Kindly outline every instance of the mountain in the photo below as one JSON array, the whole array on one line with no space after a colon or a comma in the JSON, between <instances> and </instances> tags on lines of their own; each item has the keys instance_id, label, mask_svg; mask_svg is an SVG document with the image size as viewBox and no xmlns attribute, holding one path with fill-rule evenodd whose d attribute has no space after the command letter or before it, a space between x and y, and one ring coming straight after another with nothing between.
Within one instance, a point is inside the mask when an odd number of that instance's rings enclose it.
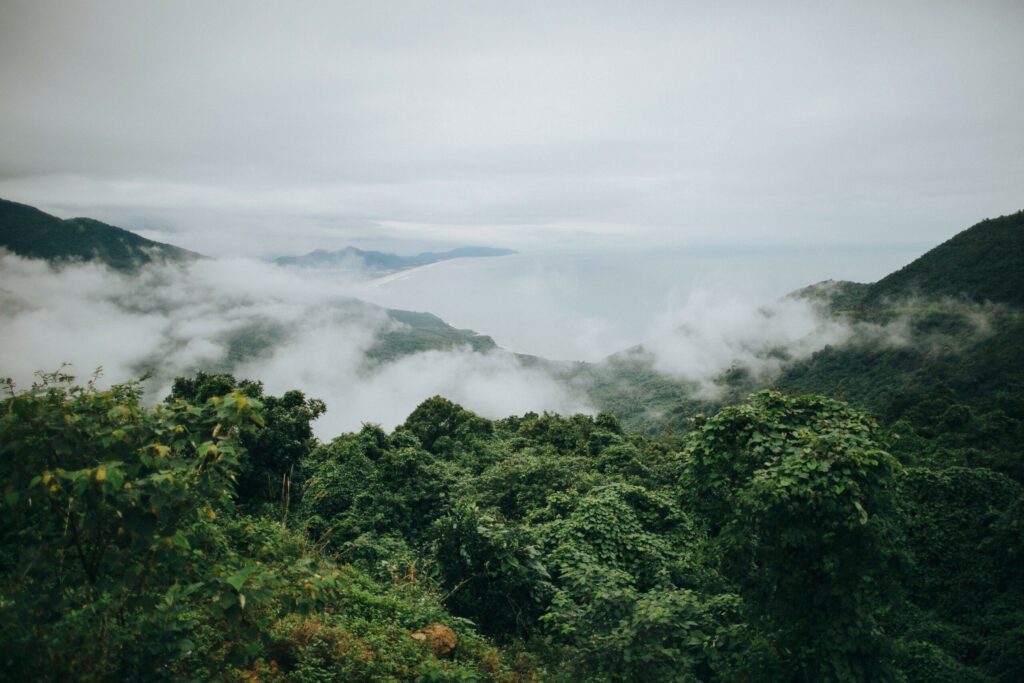
<instances>
[{"instance_id":1,"label":"mountain","mask_svg":"<svg viewBox=\"0 0 1024 683\"><path fill-rule=\"evenodd\" d=\"M887 276L868 288L860 304L866 306L876 306L888 299L904 299L914 296L965 298L977 302L989 301L1024 307L1024 210L1014 214L992 219L986 219L931 250L905 267Z\"/></svg>"},{"instance_id":2,"label":"mountain","mask_svg":"<svg viewBox=\"0 0 1024 683\"><path fill-rule=\"evenodd\" d=\"M961 415L963 440L982 421L1003 422L1002 432L1024 436L1024 401L1012 399L1024 393L1024 212L983 221L922 255L907 266L871 284L827 280L795 291L788 297L814 301L824 314L850 326L853 335L846 342L824 347L808 357L785 362L770 386L791 393L813 393L838 398L878 415L888 425L906 418L918 426L925 424L925 413ZM718 400L697 399L696 387L653 371L653 357L640 347L616 354L597 365L577 364L568 375L574 384L586 388L598 408L613 412L628 428L650 434L687 429L694 414L714 412L767 383L736 365L717 378ZM998 467L1024 477L1024 462ZM949 425L942 427L929 424L928 429L956 431ZM976 434L979 443L991 439Z\"/></svg>"},{"instance_id":3,"label":"mountain","mask_svg":"<svg viewBox=\"0 0 1024 683\"><path fill-rule=\"evenodd\" d=\"M22 257L45 259L52 262L71 261L99 261L116 270L129 271L153 261L187 261L202 257L198 254L175 246L146 239L129 231L88 218L75 218L63 220L27 205L0 199L0 246Z\"/></svg>"},{"instance_id":4,"label":"mountain","mask_svg":"<svg viewBox=\"0 0 1024 683\"><path fill-rule=\"evenodd\" d=\"M807 359L790 365L776 382L781 389L833 394L866 408L884 413L896 397L927 393L942 385L969 402L1000 392L1020 391L1024 384L1024 221L1024 212L983 221L931 250L903 268L868 286L854 283L822 283L803 289L793 295L816 298L826 304L833 315L844 315L851 322L904 328L900 343L867 343L856 337L847 344L823 349Z\"/></svg>"},{"instance_id":5,"label":"mountain","mask_svg":"<svg viewBox=\"0 0 1024 683\"><path fill-rule=\"evenodd\" d=\"M450 350L462 347L470 347L473 351L484 352L498 349L497 345L491 337L479 334L472 330L455 328L433 314L393 309L388 309L387 316L398 325L397 329L381 334L374 345L367 354L370 359L379 362L394 360L408 354L430 350Z\"/></svg>"},{"instance_id":6,"label":"mountain","mask_svg":"<svg viewBox=\"0 0 1024 683\"><path fill-rule=\"evenodd\" d=\"M1024 211L977 224L930 251L903 268L868 286L837 282L828 287L815 286L830 304L831 315L844 317L856 332L847 343L826 347L804 359L788 364L773 385L789 393L816 393L839 398L875 414L895 435L890 451L907 461L985 467L1024 482L1024 462L1019 445L1024 439L1024 243Z\"/></svg>"},{"instance_id":7,"label":"mountain","mask_svg":"<svg viewBox=\"0 0 1024 683\"><path fill-rule=\"evenodd\" d=\"M461 258L493 257L514 254L515 250L487 247L461 247L443 252L426 252L411 256L400 256L395 254L376 251L367 251L350 246L338 251L315 250L304 255L280 257L273 261L278 265L308 268L364 268L376 274L384 274L443 261Z\"/></svg>"},{"instance_id":8,"label":"mountain","mask_svg":"<svg viewBox=\"0 0 1024 683\"><path fill-rule=\"evenodd\" d=\"M468 329L455 328L433 314L396 309L386 309L362 300L352 298L334 302L328 305L336 320L371 320L386 316L390 321L390 327L378 334L373 344L366 352L365 363L369 366L391 362L411 354L426 351L446 351L465 347L477 352L489 352L499 348L492 338ZM292 338L295 333L291 326L268 318L254 318L245 325L231 330L220 340L226 349L224 357L207 365L205 369L218 372L233 372L238 364L268 357L282 344ZM141 373L158 371L158 358L138 369Z\"/></svg>"}]
</instances>

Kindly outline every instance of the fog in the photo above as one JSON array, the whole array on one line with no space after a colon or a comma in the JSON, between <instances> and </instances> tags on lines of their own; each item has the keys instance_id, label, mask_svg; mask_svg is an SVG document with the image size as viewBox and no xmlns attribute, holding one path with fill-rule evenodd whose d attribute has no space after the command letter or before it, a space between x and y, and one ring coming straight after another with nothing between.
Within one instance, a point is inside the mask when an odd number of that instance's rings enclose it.
<instances>
[{"instance_id":1,"label":"fog","mask_svg":"<svg viewBox=\"0 0 1024 683\"><path fill-rule=\"evenodd\" d=\"M329 412L315 426L320 437L330 437L369 422L395 427L423 400L438 393L492 418L533 411L594 412L594 402L579 388L534 365L524 366L517 352L564 360L599 362L611 354L642 344L656 372L698 386L700 398L716 398L721 372L740 366L765 383L779 374L787 362L804 358L828 345L855 343L894 346L912 343L908 318L900 315L882 325L829 316L817 300L783 295L825 268L874 279L907 258L901 251L838 261L813 253L752 259L652 256L625 259L594 255L550 259L525 256L450 261L377 278L353 268L325 270L285 268L250 259L205 259L184 265L150 265L129 276L92 263L58 267L0 252L0 324L5 332L0 354L0 373L26 388L37 371L50 371L70 362L72 373L84 378L101 366L106 384L147 375L147 400L156 401L168 394L172 378L207 369L261 380L272 394L296 388L327 402ZM501 348L485 353L466 348L422 351L382 360L372 353L384 334L403 330L384 307L436 312L450 323L492 336ZM933 303L965 314L978 334L985 334L992 310L950 302Z\"/></svg>"},{"instance_id":2,"label":"fog","mask_svg":"<svg viewBox=\"0 0 1024 683\"><path fill-rule=\"evenodd\" d=\"M393 428L424 399L439 393L493 418L537 409L564 412L591 411L585 401L537 370L524 369L511 353L474 353L467 350L418 353L384 365L370 362L365 355L381 333L399 327L383 310L351 299L352 282L300 273L252 260L203 260L184 266L150 266L133 276L120 275L94 264L69 265L55 270L43 262L2 254L0 258L0 323L5 333L0 353L0 373L26 389L36 371L51 371L68 362L72 373L84 378L101 366L103 383L125 382L149 371L154 376L146 383L148 400L159 400L168 393L172 377L200 370L231 370L239 376L261 379L272 394L297 388L326 401L330 410L316 425L318 435L329 437L371 421ZM233 358L232 343L253 333L270 337L270 343L252 358Z\"/></svg>"},{"instance_id":3,"label":"fog","mask_svg":"<svg viewBox=\"0 0 1024 683\"><path fill-rule=\"evenodd\" d=\"M762 305L726 292L699 290L690 294L682 306L664 315L643 345L654 356L654 367L662 373L700 383L705 397L715 397L714 379L727 367L742 366L761 379L770 379L781 370L783 359L770 354L775 350L783 351L788 360L804 358L827 345L845 342L853 335L853 328L844 321L826 318L810 301L789 299Z\"/></svg>"},{"instance_id":4,"label":"fog","mask_svg":"<svg viewBox=\"0 0 1024 683\"><path fill-rule=\"evenodd\" d=\"M303 0L298 8L242 3L99 0L90 3L0 2L0 91L13 106L0 107L0 196L39 207L60 217L87 216L220 259L180 267L149 267L131 278L85 264L60 269L0 256L0 373L30 384L34 372L69 362L81 377L102 365L108 383L149 374L148 397L159 401L174 376L204 368L260 378L273 393L296 387L327 401L329 410L316 429L328 436L368 420L392 426L429 395L441 393L491 417L530 410L591 410L591 398L518 360L515 354L594 362L642 343L658 371L714 391L716 375L738 363L769 379L784 362L835 343L902 343L900 320L878 329L829 320L809 302L783 299L792 290L829 278L872 282L979 219L1019 209L1024 141L1021 112L1024 6L1019 1L808 4L654 2L639 8L622 3L338 3ZM407 254L466 245L510 247L523 253L498 259L459 260L375 280L357 272L289 272L254 259L350 246ZM477 354L465 349L416 353L383 363L372 352L397 325L380 307L432 312L455 326L490 335L504 351Z\"/></svg>"},{"instance_id":5,"label":"fog","mask_svg":"<svg viewBox=\"0 0 1024 683\"><path fill-rule=\"evenodd\" d=\"M666 331L685 324L704 328L713 321L702 313L697 297L724 298L743 308L745 323L756 323L756 309L808 284L830 279L872 282L908 263L925 251L927 246L894 249L833 249L720 251L668 249L523 253L499 258L457 260L362 283L357 296L386 307L431 311L458 327L471 328L492 336L499 345L514 351L553 359L597 362L611 354L664 335ZM709 340L723 336L716 330L707 330Z\"/></svg>"}]
</instances>

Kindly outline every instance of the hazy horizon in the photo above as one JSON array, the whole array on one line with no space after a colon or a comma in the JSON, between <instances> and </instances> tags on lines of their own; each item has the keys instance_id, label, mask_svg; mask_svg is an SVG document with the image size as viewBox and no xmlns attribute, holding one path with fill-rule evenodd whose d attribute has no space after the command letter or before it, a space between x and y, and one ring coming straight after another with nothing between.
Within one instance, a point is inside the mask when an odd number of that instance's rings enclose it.
<instances>
[{"instance_id":1,"label":"hazy horizon","mask_svg":"<svg viewBox=\"0 0 1024 683\"><path fill-rule=\"evenodd\" d=\"M0 6L0 85L10 106L0 109L0 195L64 216L86 215L203 253L262 257L350 245L394 251L477 243L517 249L610 250L637 247L775 249L933 245L982 219L1019 210L1024 179L1024 129L1021 125L1024 6L1017 1L873 3L839 5L742 3L725 8L702 3L588 4L585 11L573 3L353 3L301 2L284 9L253 3L127 2L51 3L14 0Z\"/></svg>"}]
</instances>

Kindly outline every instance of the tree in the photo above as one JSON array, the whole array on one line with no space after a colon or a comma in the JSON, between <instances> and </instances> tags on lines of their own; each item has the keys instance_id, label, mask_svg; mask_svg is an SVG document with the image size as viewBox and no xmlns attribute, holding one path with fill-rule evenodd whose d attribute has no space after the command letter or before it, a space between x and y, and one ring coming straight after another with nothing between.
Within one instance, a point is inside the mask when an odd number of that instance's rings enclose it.
<instances>
[{"instance_id":1,"label":"tree","mask_svg":"<svg viewBox=\"0 0 1024 683\"><path fill-rule=\"evenodd\" d=\"M43 653L53 668L84 679L119 667L119 655L130 656L130 650L113 635L137 632L139 641L149 634L162 645L146 652L160 656L187 646L188 619L171 609L157 635L134 621L160 610L169 589L197 579L190 552L200 533L201 520L215 516L214 508L228 500L243 449L238 438L246 428L260 424L260 403L238 392L213 398L200 408L179 401L147 410L139 404L141 390L138 384L119 385L107 390L72 384L72 377L53 373L27 393L13 394L0 404L0 478L5 486L2 516L4 561L2 638L7 644L24 643L28 652ZM114 625L135 624L125 630ZM18 672L18 663L6 663Z\"/></svg>"},{"instance_id":2,"label":"tree","mask_svg":"<svg viewBox=\"0 0 1024 683\"><path fill-rule=\"evenodd\" d=\"M207 672L245 660L257 652L271 620L285 613L307 613L332 595L337 585L331 565L306 557L275 558L285 531L279 523L218 523L232 514L233 483L244 455L243 437L263 424L261 402L239 391L209 398L202 406L176 400L150 408L140 404L140 384L131 383L102 390L90 383L80 387L67 375L51 374L27 392L17 393L9 383L10 396L0 403L0 479L4 487L0 518L0 650L5 675L21 680L155 680L179 677L179 667L197 647L197 634L216 633L203 646L219 655L202 663ZM236 549L239 545L260 548L243 557Z\"/></svg>"},{"instance_id":3,"label":"tree","mask_svg":"<svg viewBox=\"0 0 1024 683\"><path fill-rule=\"evenodd\" d=\"M244 379L240 380L229 374L213 374L201 372L190 378L180 377L175 379L167 402L186 401L201 404L212 397L234 392L262 402L263 425L261 429L247 432L240 436L247 455L243 461L237 487L238 499L243 502L282 501L301 490L300 482L294 481L300 461L309 454L316 443L311 423L326 411L324 401L306 397L301 391L288 391L279 397L265 395L262 382Z\"/></svg>"},{"instance_id":4,"label":"tree","mask_svg":"<svg viewBox=\"0 0 1024 683\"><path fill-rule=\"evenodd\" d=\"M899 560L894 478L900 468L894 458L877 445L873 420L842 403L815 396L790 397L771 390L752 395L749 404L726 408L694 429L683 455L679 494L687 507L704 520L722 556L722 574L734 582L759 621L804 679L880 680L893 674L879 619L894 595L885 593L898 578Z\"/></svg>"}]
</instances>

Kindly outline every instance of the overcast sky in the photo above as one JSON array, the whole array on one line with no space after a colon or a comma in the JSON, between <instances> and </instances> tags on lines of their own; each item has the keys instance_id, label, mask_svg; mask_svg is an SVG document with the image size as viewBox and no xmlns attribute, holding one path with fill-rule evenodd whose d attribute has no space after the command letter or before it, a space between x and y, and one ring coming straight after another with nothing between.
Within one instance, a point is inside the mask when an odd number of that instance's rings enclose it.
<instances>
[{"instance_id":1,"label":"overcast sky","mask_svg":"<svg viewBox=\"0 0 1024 683\"><path fill-rule=\"evenodd\" d=\"M932 245L982 218L1024 209L1024 3L1019 0L962 2L558 2L135 2L2 0L0 15L0 197L31 203L62 216L90 215L203 252L263 255L346 245L487 243L521 248L655 246Z\"/></svg>"}]
</instances>

